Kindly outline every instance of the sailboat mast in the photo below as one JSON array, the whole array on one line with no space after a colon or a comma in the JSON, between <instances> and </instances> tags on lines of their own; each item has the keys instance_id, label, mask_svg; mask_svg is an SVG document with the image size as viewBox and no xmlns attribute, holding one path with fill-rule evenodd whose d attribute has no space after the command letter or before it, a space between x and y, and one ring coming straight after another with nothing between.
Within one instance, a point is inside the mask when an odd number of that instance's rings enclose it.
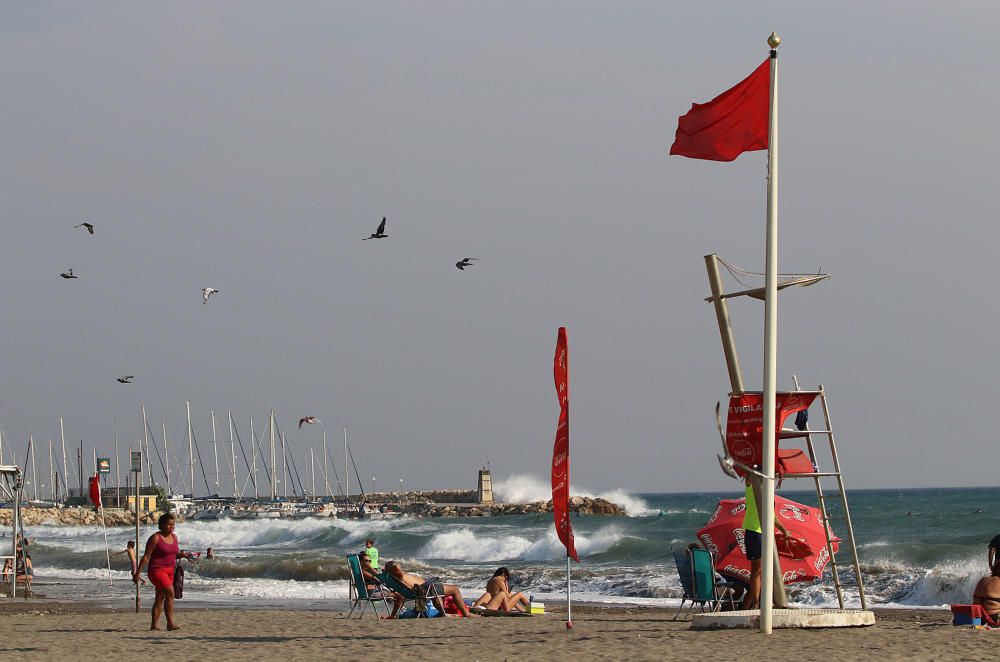
<instances>
[{"instance_id":1,"label":"sailboat mast","mask_svg":"<svg viewBox=\"0 0 1000 662\"><path fill-rule=\"evenodd\" d=\"M315 499L316 495L315 476L315 472L314 449L310 446L309 453L310 457L311 477L311 498Z\"/></svg>"},{"instance_id":2,"label":"sailboat mast","mask_svg":"<svg viewBox=\"0 0 1000 662\"><path fill-rule=\"evenodd\" d=\"M214 410L211 410L212 427L213 437L213 444L215 467L215 495L219 497L219 474L218 453L216 433L216 422L214 412Z\"/></svg>"},{"instance_id":3,"label":"sailboat mast","mask_svg":"<svg viewBox=\"0 0 1000 662\"><path fill-rule=\"evenodd\" d=\"M194 480L193 434L191 425L190 402L186 400L186 406L188 430L189 452L189 467L190 483L192 494L192 498L193 500L195 495Z\"/></svg>"},{"instance_id":4,"label":"sailboat mast","mask_svg":"<svg viewBox=\"0 0 1000 662\"><path fill-rule=\"evenodd\" d=\"M280 444L282 463L281 486L283 499L287 500L288 494L287 488L288 482L286 451L286 438L285 433L281 433Z\"/></svg>"},{"instance_id":5,"label":"sailboat mast","mask_svg":"<svg viewBox=\"0 0 1000 662\"><path fill-rule=\"evenodd\" d=\"M168 496L172 494L170 478L169 455L167 436L165 426L165 419L161 419L161 431L165 462L165 470L166 490Z\"/></svg>"},{"instance_id":6,"label":"sailboat mast","mask_svg":"<svg viewBox=\"0 0 1000 662\"><path fill-rule=\"evenodd\" d=\"M229 409L227 413L228 419L232 461L233 483L233 494L234 498L239 498L239 493L237 481L235 450L235 445L233 423L231 411Z\"/></svg>"},{"instance_id":7,"label":"sailboat mast","mask_svg":"<svg viewBox=\"0 0 1000 662\"><path fill-rule=\"evenodd\" d=\"M255 501L260 501L260 495L257 491L257 436L253 430L253 415L250 418L250 454L253 458L253 465L250 470L253 475L253 497Z\"/></svg>"},{"instance_id":8,"label":"sailboat mast","mask_svg":"<svg viewBox=\"0 0 1000 662\"><path fill-rule=\"evenodd\" d=\"M152 477L150 465L148 437L149 433L148 421L146 411L144 405L142 405L143 429L144 436L142 441L139 443L144 444L144 448L140 447L140 451L146 456L147 468L149 474L150 484L152 484ZM138 512L138 502L136 505L136 512ZM136 543L138 547L138 539Z\"/></svg>"},{"instance_id":9,"label":"sailboat mast","mask_svg":"<svg viewBox=\"0 0 1000 662\"><path fill-rule=\"evenodd\" d=\"M60 430L63 460L62 470L63 468L64 483L68 491L68 479L66 455L65 437L64 433L63 418L60 416Z\"/></svg>"},{"instance_id":10,"label":"sailboat mast","mask_svg":"<svg viewBox=\"0 0 1000 662\"><path fill-rule=\"evenodd\" d=\"M347 425L343 427L344 434L345 462L345 477L346 499L347 503L350 503L349 477L348 454L348 442Z\"/></svg>"},{"instance_id":11,"label":"sailboat mast","mask_svg":"<svg viewBox=\"0 0 1000 662\"><path fill-rule=\"evenodd\" d=\"M29 434L29 449L31 457L32 473L33 500L38 501L35 455L35 451L33 445L33 439Z\"/></svg>"},{"instance_id":12,"label":"sailboat mast","mask_svg":"<svg viewBox=\"0 0 1000 662\"><path fill-rule=\"evenodd\" d=\"M56 497L55 490L56 482L54 478L53 467L52 440L48 439L48 450L49 472L48 472L50 483L50 500L55 503Z\"/></svg>"},{"instance_id":13,"label":"sailboat mast","mask_svg":"<svg viewBox=\"0 0 1000 662\"><path fill-rule=\"evenodd\" d=\"M326 484L328 498L332 498L330 483L328 477L328 460L327 441L325 429L323 431L323 446L324 450L323 459L323 470L324 480Z\"/></svg>"},{"instance_id":14,"label":"sailboat mast","mask_svg":"<svg viewBox=\"0 0 1000 662\"><path fill-rule=\"evenodd\" d=\"M275 481L276 478L275 473L276 468L275 461L276 457L275 452L274 423L274 414L272 409L269 418L269 437L270 469L271 501L273 501L277 495Z\"/></svg>"},{"instance_id":15,"label":"sailboat mast","mask_svg":"<svg viewBox=\"0 0 1000 662\"><path fill-rule=\"evenodd\" d=\"M120 469L117 424L117 418L113 416L113 430L115 454L116 480L116 505L120 506L121 501L120 488Z\"/></svg>"}]
</instances>

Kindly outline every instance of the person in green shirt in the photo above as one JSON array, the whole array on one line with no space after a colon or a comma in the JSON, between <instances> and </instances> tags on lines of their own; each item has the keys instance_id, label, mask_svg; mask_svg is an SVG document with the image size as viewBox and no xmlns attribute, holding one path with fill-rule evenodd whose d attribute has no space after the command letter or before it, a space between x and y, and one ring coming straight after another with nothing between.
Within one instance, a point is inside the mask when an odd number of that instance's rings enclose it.
<instances>
[{"instance_id":1,"label":"person in green shirt","mask_svg":"<svg viewBox=\"0 0 1000 662\"><path fill-rule=\"evenodd\" d=\"M375 572L379 572L379 554L378 550L375 546L375 539L370 538L365 541L366 548L365 552L371 560L371 566Z\"/></svg>"},{"instance_id":2,"label":"person in green shirt","mask_svg":"<svg viewBox=\"0 0 1000 662\"><path fill-rule=\"evenodd\" d=\"M752 476L748 475L745 482L745 513L742 527L745 533L745 550L747 558L751 564L750 588L745 594L741 608L745 610L759 608L761 588L762 527L758 513L759 499L755 491L760 489L760 479L750 480ZM787 530L779 521L775 512L775 525L782 533L787 535Z\"/></svg>"}]
</instances>

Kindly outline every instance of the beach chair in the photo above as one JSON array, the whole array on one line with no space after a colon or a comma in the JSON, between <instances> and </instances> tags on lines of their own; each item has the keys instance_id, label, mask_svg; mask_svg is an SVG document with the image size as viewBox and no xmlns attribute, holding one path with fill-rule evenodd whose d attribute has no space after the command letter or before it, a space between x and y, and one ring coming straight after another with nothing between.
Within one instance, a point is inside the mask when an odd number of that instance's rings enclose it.
<instances>
[{"instance_id":1,"label":"beach chair","mask_svg":"<svg viewBox=\"0 0 1000 662\"><path fill-rule=\"evenodd\" d=\"M436 577L426 579L424 583L411 589L398 579L387 572L383 572L379 577L387 588L403 597L404 601L403 606L408 601L412 601L414 610L417 618L428 617L427 608L427 603L436 600L440 600L444 597L438 592L436 587L440 584L440 579ZM443 600L441 603L443 608Z\"/></svg>"},{"instance_id":2,"label":"beach chair","mask_svg":"<svg viewBox=\"0 0 1000 662\"><path fill-rule=\"evenodd\" d=\"M676 620L684 608L685 603L689 602L688 611L698 608L703 612L709 607L714 611L720 609L725 596L729 597L731 606L735 607L732 598L732 585L724 580L718 584L715 578L713 559L711 553L702 548L681 543L676 543L671 547L682 590L682 601L672 620ZM695 559L699 565L696 573ZM696 581L700 575L701 581Z\"/></svg>"},{"instance_id":3,"label":"beach chair","mask_svg":"<svg viewBox=\"0 0 1000 662\"><path fill-rule=\"evenodd\" d=\"M696 605L695 594L692 571L692 564L687 545L680 543L675 543L671 548L678 573L678 577L682 588L682 600L680 605L672 620L676 621L678 617L683 609L686 602L690 601L689 610L693 609Z\"/></svg>"},{"instance_id":4,"label":"beach chair","mask_svg":"<svg viewBox=\"0 0 1000 662\"><path fill-rule=\"evenodd\" d=\"M351 609L347 616L348 619L360 604L359 619L363 616L366 606L371 605L377 619L379 616L377 605L382 602L387 617L389 613L389 608L387 596L388 591L380 582L375 592L369 592L361 570L360 562L356 554L346 556L350 572L350 588L349 597L352 604Z\"/></svg>"},{"instance_id":5,"label":"beach chair","mask_svg":"<svg viewBox=\"0 0 1000 662\"><path fill-rule=\"evenodd\" d=\"M691 557L694 594L696 601L700 601L703 607L707 606L713 612L720 611L726 598L728 597L731 609L735 609L735 604L732 598L734 592L731 583L723 579L716 577L714 559L711 552L703 548L689 548L689 553Z\"/></svg>"}]
</instances>

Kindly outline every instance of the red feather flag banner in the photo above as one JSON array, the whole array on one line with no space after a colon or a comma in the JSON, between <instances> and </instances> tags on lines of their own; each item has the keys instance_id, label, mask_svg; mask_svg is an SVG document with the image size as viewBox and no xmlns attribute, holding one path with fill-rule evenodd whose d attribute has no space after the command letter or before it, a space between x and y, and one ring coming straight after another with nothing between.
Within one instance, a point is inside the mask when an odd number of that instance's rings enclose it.
<instances>
[{"instance_id":1,"label":"red feather flag banner","mask_svg":"<svg viewBox=\"0 0 1000 662\"><path fill-rule=\"evenodd\" d=\"M557 536L566 548L568 556L579 562L575 546L569 511L569 387L567 338L565 327L559 327L554 362L554 376L556 392L560 405L560 412L554 445L551 476L553 511Z\"/></svg>"},{"instance_id":2,"label":"red feather flag banner","mask_svg":"<svg viewBox=\"0 0 1000 662\"><path fill-rule=\"evenodd\" d=\"M705 104L694 103L688 113L680 117L670 154L699 159L731 162L744 152L768 149L770 85L770 59L763 62L750 76Z\"/></svg>"},{"instance_id":3,"label":"red feather flag banner","mask_svg":"<svg viewBox=\"0 0 1000 662\"><path fill-rule=\"evenodd\" d=\"M102 507L101 499L100 476L98 472L95 476L89 478L89 496L95 507L100 508Z\"/></svg>"}]
</instances>

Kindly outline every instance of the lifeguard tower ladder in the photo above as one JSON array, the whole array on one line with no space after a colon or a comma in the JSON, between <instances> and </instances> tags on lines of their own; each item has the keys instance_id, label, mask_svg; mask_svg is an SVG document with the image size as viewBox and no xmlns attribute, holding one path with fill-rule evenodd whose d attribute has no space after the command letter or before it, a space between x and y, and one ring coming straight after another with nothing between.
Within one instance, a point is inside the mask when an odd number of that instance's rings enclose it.
<instances>
[{"instance_id":1,"label":"lifeguard tower ladder","mask_svg":"<svg viewBox=\"0 0 1000 662\"><path fill-rule=\"evenodd\" d=\"M20 505L23 483L20 469L13 465L0 465L0 502L10 503L11 513L11 534L9 538L10 545L7 549L5 544L0 549L0 568L9 560L13 569L9 576L9 585L7 595L11 598L16 597L17 569L16 546L17 534L23 533L20 513Z\"/></svg>"},{"instance_id":2,"label":"lifeguard tower ladder","mask_svg":"<svg viewBox=\"0 0 1000 662\"><path fill-rule=\"evenodd\" d=\"M805 396L814 396L822 409L824 429L811 430L806 422L801 429L783 427L777 431L778 445L776 464L784 467L783 479L813 479L820 510L825 522L842 524L847 539L841 539L841 552L845 544L850 551L851 561L839 561L834 552L830 526L825 527L827 550L830 556L830 567L840 609L845 609L844 582L839 569L852 566L862 610L868 609L843 477L837 451L826 393L821 384L815 391L800 390L798 378L794 377L795 392ZM748 393L744 388L726 301L730 298L745 296L764 300L764 287L754 287L727 294L723 290L719 269L720 262L737 281L747 286L742 277L759 277L763 275L744 271L712 254L704 257L712 295L704 300L714 304L732 389L732 395ZM777 286L779 290L792 286L808 286L829 278L829 274L790 274L782 276ZM817 437L827 442L832 471L821 471L817 450ZM804 440L805 448L781 448L784 440ZM824 492L823 482L833 479L835 488L828 494ZM808 461L803 454L808 453Z\"/></svg>"}]
</instances>

